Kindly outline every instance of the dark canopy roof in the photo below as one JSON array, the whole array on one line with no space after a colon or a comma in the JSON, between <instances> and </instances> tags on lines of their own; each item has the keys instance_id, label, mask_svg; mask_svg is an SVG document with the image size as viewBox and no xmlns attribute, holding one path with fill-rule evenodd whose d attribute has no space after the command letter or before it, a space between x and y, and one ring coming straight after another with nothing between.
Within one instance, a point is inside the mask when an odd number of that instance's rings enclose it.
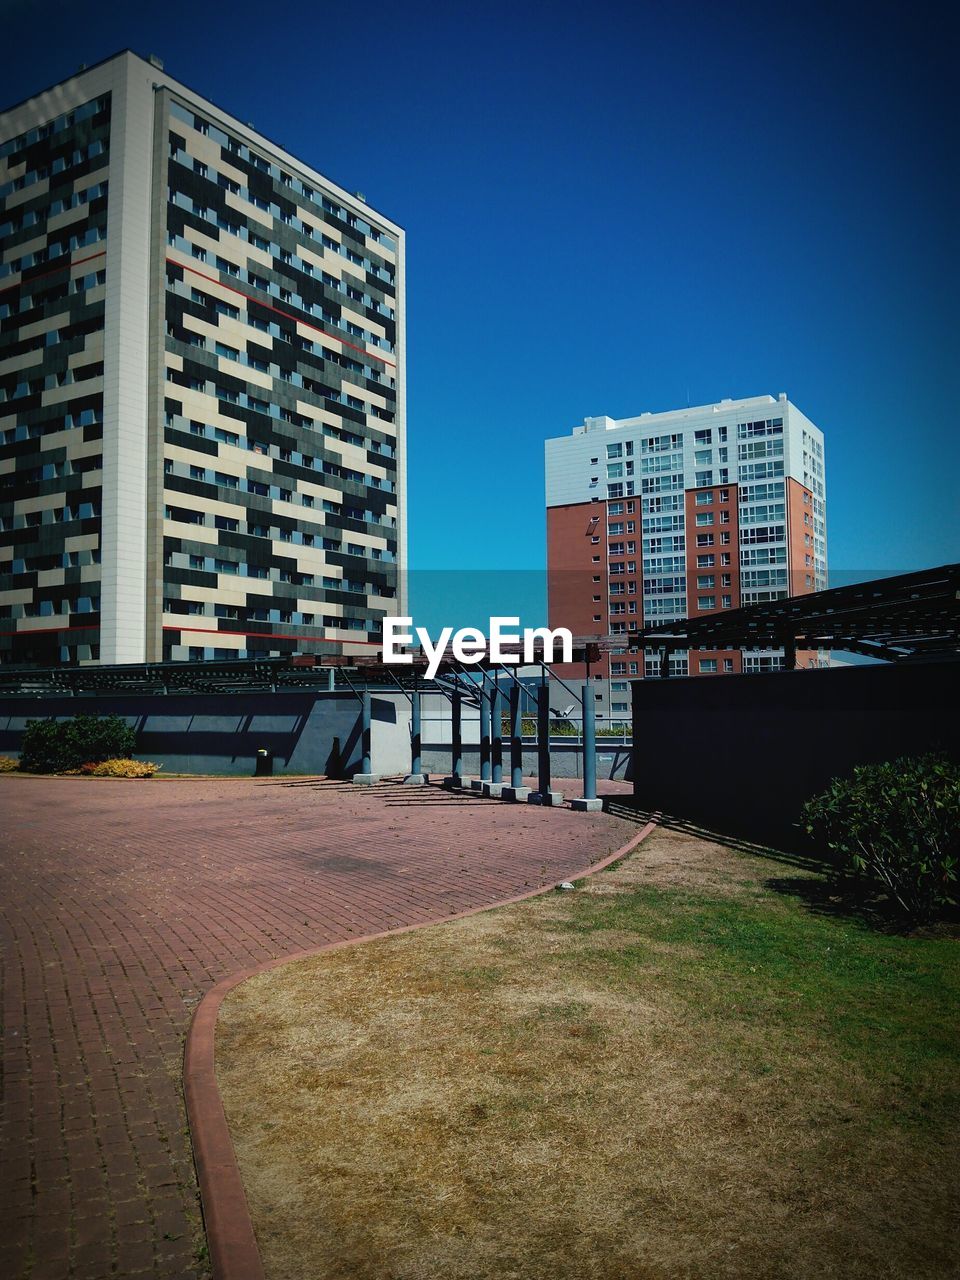
<instances>
[{"instance_id":1,"label":"dark canopy roof","mask_svg":"<svg viewBox=\"0 0 960 1280\"><path fill-rule=\"evenodd\" d=\"M870 655L889 660L903 660L927 655L960 656L960 563L851 585L644 628L630 640L644 649L673 648L711 649L768 647L829 648Z\"/></svg>"}]
</instances>

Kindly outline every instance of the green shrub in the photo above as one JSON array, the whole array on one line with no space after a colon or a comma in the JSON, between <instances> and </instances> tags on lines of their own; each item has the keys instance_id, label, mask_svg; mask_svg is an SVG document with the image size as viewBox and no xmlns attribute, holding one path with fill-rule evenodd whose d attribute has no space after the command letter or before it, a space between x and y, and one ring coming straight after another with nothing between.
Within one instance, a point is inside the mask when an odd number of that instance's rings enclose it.
<instances>
[{"instance_id":1,"label":"green shrub","mask_svg":"<svg viewBox=\"0 0 960 1280\"><path fill-rule=\"evenodd\" d=\"M944 756L928 755L855 768L852 777L833 780L826 791L805 803L801 819L806 832L823 843L836 855L838 872L862 880L890 895L914 922L929 921L954 902L960 855L960 765Z\"/></svg>"},{"instance_id":2,"label":"green shrub","mask_svg":"<svg viewBox=\"0 0 960 1280\"><path fill-rule=\"evenodd\" d=\"M29 720L25 727L21 749L20 768L32 772L60 772L78 768L84 763L131 756L136 746L136 732L117 715L99 717L82 714L71 720Z\"/></svg>"}]
</instances>

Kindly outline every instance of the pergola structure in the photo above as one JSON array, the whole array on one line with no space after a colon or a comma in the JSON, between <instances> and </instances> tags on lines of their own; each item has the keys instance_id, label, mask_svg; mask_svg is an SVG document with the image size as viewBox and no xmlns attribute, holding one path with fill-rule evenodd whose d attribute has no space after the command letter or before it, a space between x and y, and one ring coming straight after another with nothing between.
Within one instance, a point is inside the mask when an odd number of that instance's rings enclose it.
<instances>
[{"instance_id":1,"label":"pergola structure","mask_svg":"<svg viewBox=\"0 0 960 1280\"><path fill-rule=\"evenodd\" d=\"M631 645L646 651L661 651L660 674L667 675L669 651L680 649L711 649L784 648L784 669L795 667L797 649L834 649L896 662L936 657L960 657L960 563L914 573L899 575L645 628L631 636Z\"/></svg>"},{"instance_id":2,"label":"pergola structure","mask_svg":"<svg viewBox=\"0 0 960 1280\"><path fill-rule=\"evenodd\" d=\"M486 655L469 666L445 655L433 680L426 680L427 655L413 649L410 664L385 664L380 656L314 655L242 660L48 668L0 667L0 697L42 697L129 693L144 696L295 691L351 692L360 703L363 746L362 767L355 780L374 779L370 757L371 697L378 690L402 691L411 704L411 781L423 780L420 745L420 703L423 692L438 692L450 699L452 711L451 785L462 785L461 709L464 704L479 707L481 776L475 784L488 794L551 804L563 799L551 790L548 675L554 679L541 648L533 656L541 678L537 693L538 791L530 798L522 784L521 685L514 666ZM660 676L669 675L668 654L674 649L784 648L784 667L793 669L798 649L837 649L897 662L960 656L960 563L646 628L629 637L631 648L661 652ZM588 682L578 692L564 684L583 709L584 797L575 807L597 808L594 705ZM575 639L574 661L589 664L625 641L621 635ZM508 739L510 786L503 782L504 737ZM503 734L504 712L509 720L509 734Z\"/></svg>"},{"instance_id":3,"label":"pergola structure","mask_svg":"<svg viewBox=\"0 0 960 1280\"><path fill-rule=\"evenodd\" d=\"M179 694L198 695L301 692L350 692L359 700L362 762L354 782L377 782L371 759L372 698L377 692L402 692L410 702L411 765L406 782L423 782L421 743L421 700L423 693L440 693L451 702L451 772L446 782L453 787L469 785L493 797L552 805L562 803L563 797L551 787L549 671L542 645L537 645L530 664L517 652L518 665L539 667L540 683L536 690L538 789L532 793L523 784L522 688L514 666L486 654L469 666L446 654L434 678L427 680L428 657L419 649L411 650L411 663L388 664L375 655L298 655L266 659L35 668L0 666L0 699L129 694L145 697ZM561 681L583 710L584 796L571 801L574 808L593 809L602 807L596 793L595 707L586 684L580 694ZM462 707L479 707L480 735L480 778L467 785L463 777ZM584 644L574 657L583 662L596 646ZM505 757L510 781L504 781Z\"/></svg>"}]
</instances>

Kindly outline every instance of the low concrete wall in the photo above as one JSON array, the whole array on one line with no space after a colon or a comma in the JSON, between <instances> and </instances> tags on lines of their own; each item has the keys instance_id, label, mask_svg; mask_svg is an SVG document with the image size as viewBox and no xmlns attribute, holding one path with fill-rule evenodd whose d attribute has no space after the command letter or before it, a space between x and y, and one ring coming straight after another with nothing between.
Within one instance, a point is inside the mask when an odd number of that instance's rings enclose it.
<instances>
[{"instance_id":1,"label":"low concrete wall","mask_svg":"<svg viewBox=\"0 0 960 1280\"><path fill-rule=\"evenodd\" d=\"M701 823L732 835L795 847L804 841L797 825L801 806L835 777L849 774L856 765L892 760L899 756L941 751L960 757L960 733L956 709L960 699L960 661L863 666L754 675L635 681L633 688L634 794L640 804Z\"/></svg>"},{"instance_id":2,"label":"low concrete wall","mask_svg":"<svg viewBox=\"0 0 960 1280\"><path fill-rule=\"evenodd\" d=\"M167 772L253 774L258 749L270 749L274 759L274 772L346 776L360 769L359 701L352 693L296 692L147 696L130 694L43 698L4 698L0 704L0 754L18 754L24 725L28 719L68 719L82 713L120 716L137 729L137 756L161 763ZM399 693L373 696L371 740L374 769L383 774L404 772L409 766L409 701Z\"/></svg>"}]
</instances>

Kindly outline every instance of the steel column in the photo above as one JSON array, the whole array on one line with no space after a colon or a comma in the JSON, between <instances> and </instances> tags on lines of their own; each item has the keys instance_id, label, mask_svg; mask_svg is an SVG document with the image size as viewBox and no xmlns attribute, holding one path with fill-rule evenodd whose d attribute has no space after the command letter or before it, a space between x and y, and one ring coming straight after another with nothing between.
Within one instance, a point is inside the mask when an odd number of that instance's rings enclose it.
<instances>
[{"instance_id":1,"label":"steel column","mask_svg":"<svg viewBox=\"0 0 960 1280\"><path fill-rule=\"evenodd\" d=\"M451 695L451 776L455 781L459 781L463 775L462 754L462 693L456 689Z\"/></svg>"},{"instance_id":2,"label":"steel column","mask_svg":"<svg viewBox=\"0 0 960 1280\"><path fill-rule=\"evenodd\" d=\"M502 740L502 713L501 696L497 676L495 675L490 697L491 733L492 782L496 784L502 783L502 763L503 759Z\"/></svg>"},{"instance_id":3,"label":"steel column","mask_svg":"<svg viewBox=\"0 0 960 1280\"><path fill-rule=\"evenodd\" d=\"M515 682L510 688L510 748L511 786L516 789L523 787L522 757L521 687Z\"/></svg>"},{"instance_id":4,"label":"steel column","mask_svg":"<svg viewBox=\"0 0 960 1280\"><path fill-rule=\"evenodd\" d=\"M590 684L585 683L582 693L583 737L583 798L588 801L596 799L596 771L597 767L595 725L595 703Z\"/></svg>"},{"instance_id":5,"label":"steel column","mask_svg":"<svg viewBox=\"0 0 960 1280\"><path fill-rule=\"evenodd\" d=\"M491 731L490 700L486 690L483 686L480 691L480 778L482 782L489 782L491 778Z\"/></svg>"},{"instance_id":6,"label":"steel column","mask_svg":"<svg viewBox=\"0 0 960 1280\"><path fill-rule=\"evenodd\" d=\"M361 697L361 741L362 759L361 772L365 775L371 774L371 735L372 709L371 694L369 689L363 689Z\"/></svg>"},{"instance_id":7,"label":"steel column","mask_svg":"<svg viewBox=\"0 0 960 1280\"><path fill-rule=\"evenodd\" d=\"M549 685L545 681L537 688L537 737L538 759L538 789L541 796L546 796L550 791L551 787L550 728Z\"/></svg>"},{"instance_id":8,"label":"steel column","mask_svg":"<svg viewBox=\"0 0 960 1280\"><path fill-rule=\"evenodd\" d=\"M416 776L422 775L421 722L421 694L418 689L414 689L411 695L411 775Z\"/></svg>"}]
</instances>

